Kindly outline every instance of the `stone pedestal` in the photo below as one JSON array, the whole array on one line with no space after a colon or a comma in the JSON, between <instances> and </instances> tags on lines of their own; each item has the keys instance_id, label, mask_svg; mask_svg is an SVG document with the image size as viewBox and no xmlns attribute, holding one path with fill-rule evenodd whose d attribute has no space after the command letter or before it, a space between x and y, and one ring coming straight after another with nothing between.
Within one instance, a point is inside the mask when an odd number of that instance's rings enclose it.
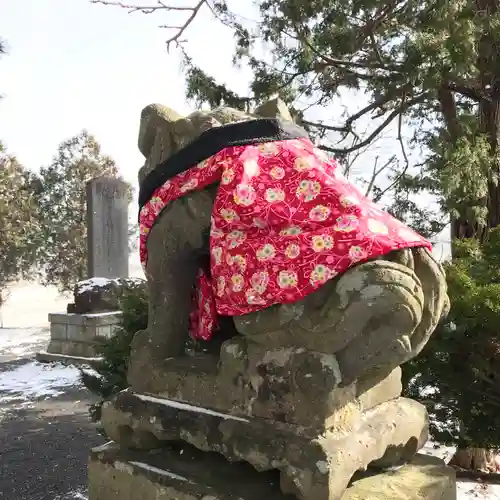
<instances>
[{"instance_id":1,"label":"stone pedestal","mask_svg":"<svg viewBox=\"0 0 500 500\"><path fill-rule=\"evenodd\" d=\"M92 358L96 356L95 346L103 338L109 338L114 334L120 323L122 311L113 311L109 312L90 314L69 314L63 313L49 314L50 330L50 341L46 353L66 356Z\"/></svg>"},{"instance_id":2,"label":"stone pedestal","mask_svg":"<svg viewBox=\"0 0 500 500\"><path fill-rule=\"evenodd\" d=\"M92 450L89 462L89 500L293 500L297 498L280 492L279 475L274 471L258 472L246 463L229 463L218 454L201 452L185 445L148 452L123 452L113 443ZM355 477L340 500L456 500L455 472L439 459L418 454L409 464L394 470L382 471L376 475L366 474Z\"/></svg>"},{"instance_id":3,"label":"stone pedestal","mask_svg":"<svg viewBox=\"0 0 500 500\"><path fill-rule=\"evenodd\" d=\"M120 310L122 297L127 293L134 291L138 292L145 291L146 287L145 281L137 278L119 278L113 279L100 277L86 280L77 283L74 288L73 303L68 304L67 313L49 314L50 330L50 341L47 352L38 353L37 358L43 362L59 361L71 363L79 363L87 361L96 356L95 346L104 338L108 338L114 335L121 322L122 314Z\"/></svg>"},{"instance_id":4,"label":"stone pedestal","mask_svg":"<svg viewBox=\"0 0 500 500\"><path fill-rule=\"evenodd\" d=\"M428 439L428 419L426 409L417 402L401 397L401 369L397 368L389 373L375 374L347 385L340 384L336 357L298 348L264 348L238 337L224 342L219 357L202 354L190 358L166 360L161 367L149 367L148 386L157 389L153 392L139 391L137 386L121 392L111 401L104 403L102 410L102 423L107 435L124 449L150 451L180 440L206 453L219 453L231 462L245 462L261 472L273 472L278 475L281 491L299 500L342 500L349 485L360 471L392 467L410 462Z\"/></svg>"},{"instance_id":5,"label":"stone pedestal","mask_svg":"<svg viewBox=\"0 0 500 500\"><path fill-rule=\"evenodd\" d=\"M140 228L147 237L147 265L149 312L148 326L134 335L128 369L129 388L102 405L102 427L112 442L91 452L89 467L89 500L455 500L455 474L440 460L417 455L428 439L428 415L423 404L401 397L401 364L418 355L449 306L444 271L425 248L399 249L382 259L360 263L366 256L348 233L342 243L350 246L350 270L338 275L336 269L321 265L303 278L321 285L316 291L293 303L274 296L267 282L271 273L253 273L245 285L245 301L254 306L267 295L276 305L239 316L221 326L223 336L207 348L185 350L194 281L200 266L198 257L217 256L213 244L223 233L211 220L217 206L215 186L186 193L158 214L156 201L154 225ZM227 108L193 114L185 118L155 104L142 111L139 145L147 160L139 175L140 183L158 165L212 127L256 118ZM351 196L321 191L328 206L340 208L330 226L344 233L344 219L361 224L377 223L368 245L390 229L377 218L381 211L367 203L368 210L359 205L361 193ZM232 236L247 237L257 226L263 244L270 232L286 229L282 234L295 239L302 230L319 235L311 225L295 228L296 214L291 210L289 220L268 218L264 227L254 219L248 226L230 216L240 230L216 245L232 249ZM275 153L259 148L260 154L296 157L289 177L301 182L324 161L303 142L292 151L278 145ZM256 111L263 116L292 119L282 103L271 100ZM251 268L243 254L224 260L231 274ZM280 251L262 269L287 270ZM213 277L221 294L231 285L222 274ZM301 232L299 253L310 236ZM296 271L306 262L297 258L293 267ZM221 183L230 172L239 176L225 165ZM411 233L409 247L421 239ZM399 235L410 231L395 224ZM231 279L236 290L239 279L235 273Z\"/></svg>"}]
</instances>

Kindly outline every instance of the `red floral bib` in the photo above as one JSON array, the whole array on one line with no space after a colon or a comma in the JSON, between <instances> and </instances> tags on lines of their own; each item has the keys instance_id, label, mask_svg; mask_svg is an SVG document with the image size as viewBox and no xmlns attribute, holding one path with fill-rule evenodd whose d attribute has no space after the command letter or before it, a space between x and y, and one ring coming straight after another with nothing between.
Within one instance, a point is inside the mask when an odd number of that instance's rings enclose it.
<instances>
[{"instance_id":1,"label":"red floral bib","mask_svg":"<svg viewBox=\"0 0 500 500\"><path fill-rule=\"evenodd\" d=\"M328 159L305 138L228 147L166 182L158 188L140 211L140 257L144 266L147 260L147 238L156 218L167 204L189 192L202 189L211 184L220 182L213 209L210 238L211 280L200 270L198 286L194 300L197 307L191 318L192 335L197 338L209 339L216 324L216 314L232 316L243 315L277 304L291 303L302 299L325 283L357 263L383 255L397 249L419 246L432 247L428 241L391 216L365 197L341 175L335 161Z\"/></svg>"}]
</instances>

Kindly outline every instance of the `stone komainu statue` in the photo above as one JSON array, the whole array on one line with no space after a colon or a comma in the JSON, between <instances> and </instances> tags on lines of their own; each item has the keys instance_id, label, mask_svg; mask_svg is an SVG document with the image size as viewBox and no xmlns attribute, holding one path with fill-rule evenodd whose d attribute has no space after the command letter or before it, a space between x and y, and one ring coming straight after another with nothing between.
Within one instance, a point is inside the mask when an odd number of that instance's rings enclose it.
<instances>
[{"instance_id":1,"label":"stone komainu statue","mask_svg":"<svg viewBox=\"0 0 500 500\"><path fill-rule=\"evenodd\" d=\"M149 286L149 321L147 329L134 336L129 369L130 389L103 407L103 421L107 434L121 445L149 449L161 442L181 439L203 450L218 451L231 460L245 460L260 470L280 469L282 490L308 500L341 499L355 471L370 466L386 467L410 459L426 442L428 423L425 407L402 397L400 365L418 354L448 308L444 271L430 253L430 243L379 208L343 178L336 163L318 151L278 99L261 105L252 116L234 109L222 108L182 117L164 106L152 105L143 110L138 144L147 161L140 171L140 251ZM184 349L189 330L193 337L213 341L225 339L216 355L202 352L186 357ZM193 426L192 414L178 401L211 409L197 412L197 425Z\"/></svg>"}]
</instances>

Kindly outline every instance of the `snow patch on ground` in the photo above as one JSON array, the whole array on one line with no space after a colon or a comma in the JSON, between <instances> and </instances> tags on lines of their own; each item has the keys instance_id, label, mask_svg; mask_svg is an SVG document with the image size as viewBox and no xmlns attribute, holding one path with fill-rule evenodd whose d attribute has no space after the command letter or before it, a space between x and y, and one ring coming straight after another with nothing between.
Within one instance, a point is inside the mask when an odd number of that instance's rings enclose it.
<instances>
[{"instance_id":1,"label":"snow patch on ground","mask_svg":"<svg viewBox=\"0 0 500 500\"><path fill-rule=\"evenodd\" d=\"M457 500L470 500L474 499L481 500L500 500L500 485L469 482L459 482L457 485Z\"/></svg>"},{"instance_id":2,"label":"snow patch on ground","mask_svg":"<svg viewBox=\"0 0 500 500\"><path fill-rule=\"evenodd\" d=\"M80 376L80 372L75 366L67 366L59 364L49 365L36 362L30 362L16 367L12 370L6 371L0 373L0 403L11 403L15 401L29 401L35 399L46 399L56 397L62 395L67 388L81 385Z\"/></svg>"},{"instance_id":3,"label":"snow patch on ground","mask_svg":"<svg viewBox=\"0 0 500 500\"><path fill-rule=\"evenodd\" d=\"M457 500L469 500L473 499L480 500L500 500L500 485L496 484L487 484L468 481L463 481L459 480L457 483ZM451 460L457 448L449 446L441 446L431 441L429 441L420 451L420 453L434 456L443 459L447 463Z\"/></svg>"},{"instance_id":4,"label":"snow patch on ground","mask_svg":"<svg viewBox=\"0 0 500 500\"><path fill-rule=\"evenodd\" d=\"M86 492L83 491L85 490L79 490L75 491L69 492L61 496L57 496L54 500L88 500L88 496Z\"/></svg>"},{"instance_id":5,"label":"snow patch on ground","mask_svg":"<svg viewBox=\"0 0 500 500\"><path fill-rule=\"evenodd\" d=\"M0 362L2 358L17 359L30 356L37 352L41 347L45 347L49 341L50 333L47 328L5 328L0 330Z\"/></svg>"},{"instance_id":6,"label":"snow patch on ground","mask_svg":"<svg viewBox=\"0 0 500 500\"><path fill-rule=\"evenodd\" d=\"M428 441L425 446L421 449L419 453L420 453L440 458L445 461L445 464L449 462L455 453L456 447L450 446L443 446L439 445L432 441Z\"/></svg>"}]
</instances>

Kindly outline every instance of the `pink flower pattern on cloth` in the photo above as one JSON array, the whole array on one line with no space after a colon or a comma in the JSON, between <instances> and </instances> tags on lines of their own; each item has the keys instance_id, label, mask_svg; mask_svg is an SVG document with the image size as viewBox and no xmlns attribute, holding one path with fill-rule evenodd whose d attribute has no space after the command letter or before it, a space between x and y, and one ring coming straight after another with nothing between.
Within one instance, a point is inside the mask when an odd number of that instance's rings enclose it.
<instances>
[{"instance_id":1,"label":"pink flower pattern on cloth","mask_svg":"<svg viewBox=\"0 0 500 500\"><path fill-rule=\"evenodd\" d=\"M194 305L207 304L191 316L192 336L209 340L217 323L215 314L231 316L243 315L280 303L290 303L300 300L355 264L386 254L397 249L420 246L432 248L428 241L373 203L341 175L335 161L325 157L307 138L228 147L158 187L140 212L140 257L144 267L147 261L147 238L156 218L167 204L191 191L200 190L213 183L220 182L212 213L210 241L211 280L202 272L199 276L199 286L194 299Z\"/></svg>"}]
</instances>

